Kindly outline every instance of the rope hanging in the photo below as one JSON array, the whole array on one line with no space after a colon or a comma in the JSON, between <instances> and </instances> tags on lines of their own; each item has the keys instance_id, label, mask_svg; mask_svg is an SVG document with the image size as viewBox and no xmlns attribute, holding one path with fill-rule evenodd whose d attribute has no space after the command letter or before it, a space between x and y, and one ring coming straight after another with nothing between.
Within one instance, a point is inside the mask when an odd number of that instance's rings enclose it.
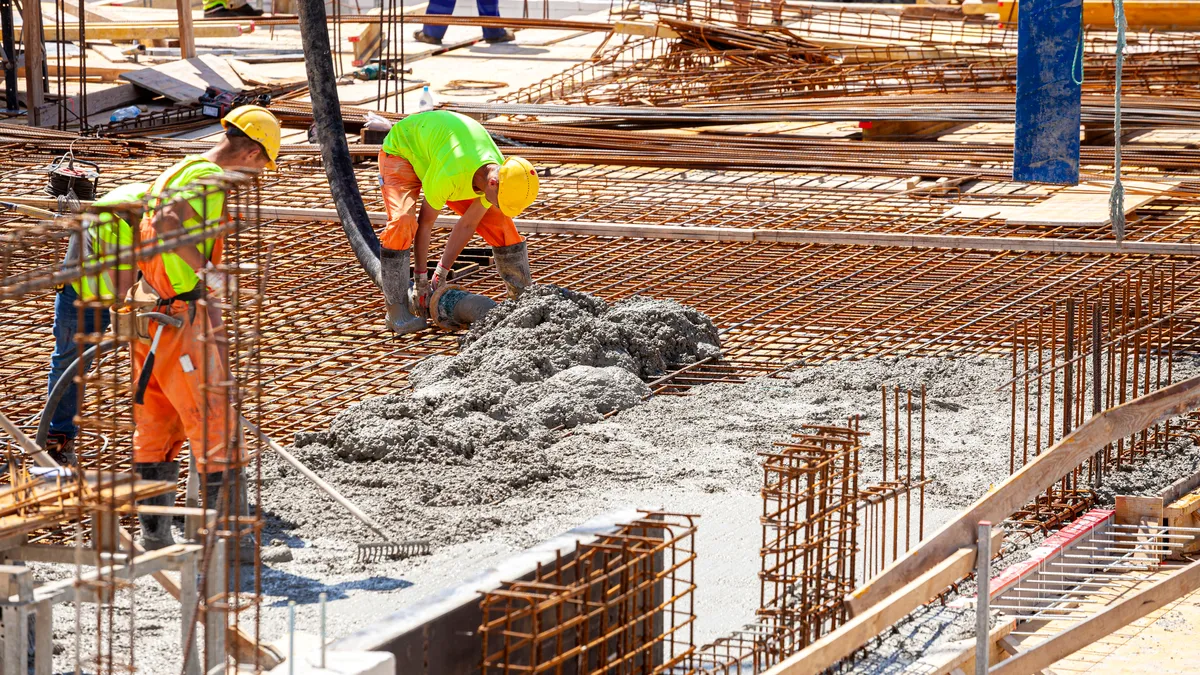
<instances>
[{"instance_id":1,"label":"rope hanging","mask_svg":"<svg viewBox=\"0 0 1200 675\"><path fill-rule=\"evenodd\" d=\"M1114 180L1110 196L1110 215L1116 242L1123 242L1125 226L1124 203L1124 189L1121 179L1121 96L1122 70L1126 40L1126 21L1123 9L1123 0L1113 0L1115 25L1117 30L1114 105Z\"/></svg>"}]
</instances>

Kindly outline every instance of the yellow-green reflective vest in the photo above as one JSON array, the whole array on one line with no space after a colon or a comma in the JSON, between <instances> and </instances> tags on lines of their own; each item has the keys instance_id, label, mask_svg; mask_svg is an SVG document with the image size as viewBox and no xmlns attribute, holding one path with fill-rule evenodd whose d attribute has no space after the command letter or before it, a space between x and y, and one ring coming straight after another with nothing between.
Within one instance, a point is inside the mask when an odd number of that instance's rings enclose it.
<instances>
[{"instance_id":1,"label":"yellow-green reflective vest","mask_svg":"<svg viewBox=\"0 0 1200 675\"><path fill-rule=\"evenodd\" d=\"M93 203L94 210L98 212L92 221L83 230L82 242L78 242L83 264L111 261L120 256L130 255L133 245L133 230L128 222L104 207L143 200L150 185L146 183L130 183L114 189ZM100 273L83 277L70 283L80 299L87 301L99 300L110 304L116 300L114 267ZM115 270L132 270L133 264L123 263L115 266ZM75 256L71 257L67 264L73 264Z\"/></svg>"}]
</instances>

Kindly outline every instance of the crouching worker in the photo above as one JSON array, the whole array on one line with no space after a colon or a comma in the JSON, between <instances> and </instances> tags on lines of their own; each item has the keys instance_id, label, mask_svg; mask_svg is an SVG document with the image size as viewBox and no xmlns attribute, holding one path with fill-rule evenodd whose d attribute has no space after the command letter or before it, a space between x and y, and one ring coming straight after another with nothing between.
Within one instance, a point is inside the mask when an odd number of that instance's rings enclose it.
<instances>
[{"instance_id":1,"label":"crouching worker","mask_svg":"<svg viewBox=\"0 0 1200 675\"><path fill-rule=\"evenodd\" d=\"M223 516L240 516L248 513L244 489L225 489L243 485L242 468L245 462L239 419L224 385L230 374L223 326L218 312L197 310L197 301L209 294L223 297L232 280L216 268L221 264L223 239L216 237L179 247L138 263L142 276L135 289L135 300L152 299L155 310L182 321L179 327L152 322L147 331L151 339L133 343L134 379L139 385L134 407L134 469L146 479L177 481L179 472L178 456L185 440L189 442L192 469L201 479L204 506ZM227 134L217 145L201 156L188 156L161 174L149 189L150 201L138 233L143 246L153 245L172 234L202 230L206 224L227 220L226 193L213 187L201 187L200 179L227 171L257 173L266 168L274 169L280 146L280 123L269 111L256 105L236 108L221 120ZM170 516L139 515L145 549L156 549L173 544ZM244 537L238 554L247 562L253 562L253 538ZM174 492L140 502L153 505L173 505Z\"/></svg>"},{"instance_id":2,"label":"crouching worker","mask_svg":"<svg viewBox=\"0 0 1200 675\"><path fill-rule=\"evenodd\" d=\"M532 283L525 240L517 231L513 220L536 199L540 181L531 163L519 157L504 158L486 130L475 120L451 111L430 111L408 116L392 126L378 157L388 222L381 239L381 280L387 308L387 324L392 331L403 334L424 327L424 319L411 313L408 306L410 248L415 244L415 288L421 312L428 312L428 298L438 286L448 280L449 270L474 233L478 232L492 248L498 270L513 299ZM447 206L461 217L453 228L432 279L428 279L428 257L432 227L440 210Z\"/></svg>"},{"instance_id":3,"label":"crouching worker","mask_svg":"<svg viewBox=\"0 0 1200 675\"><path fill-rule=\"evenodd\" d=\"M75 336L104 333L109 327L109 307L119 298L123 298L133 282L135 273L131 264L122 263L99 274L83 277L63 286L57 291L52 333L55 341L48 381L47 397L51 396L66 371L79 355ZM132 183L115 188L93 203L99 212L95 222L87 226L84 237L72 239L63 262L64 268L111 259L115 255L128 254L132 251L133 231L130 223L139 223L142 216L141 201L150 185L142 183ZM49 411L49 429L45 449L60 465L76 465L74 445L78 430L75 420L81 395L79 387L72 378L53 409ZM81 311L75 305L81 301L89 305ZM121 209L107 208L121 205Z\"/></svg>"}]
</instances>

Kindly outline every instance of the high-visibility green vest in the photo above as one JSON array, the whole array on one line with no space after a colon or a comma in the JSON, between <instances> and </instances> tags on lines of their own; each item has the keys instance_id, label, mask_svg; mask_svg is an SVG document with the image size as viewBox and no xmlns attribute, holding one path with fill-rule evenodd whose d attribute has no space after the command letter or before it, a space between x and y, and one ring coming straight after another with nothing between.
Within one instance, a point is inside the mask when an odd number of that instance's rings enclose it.
<instances>
[{"instance_id":1,"label":"high-visibility green vest","mask_svg":"<svg viewBox=\"0 0 1200 675\"><path fill-rule=\"evenodd\" d=\"M97 212L94 220L84 227L82 241L76 242L83 264L115 260L118 254L126 256L132 252L134 234L131 225L113 212L102 208L130 202L142 202L150 186L146 183L130 183L113 189L92 204ZM98 274L85 276L70 283L80 299L87 301L99 300L110 304L116 300L114 269L110 268ZM115 270L131 270L134 265L123 263L115 266ZM74 264L73 255L71 260L67 261L68 265Z\"/></svg>"},{"instance_id":2,"label":"high-visibility green vest","mask_svg":"<svg viewBox=\"0 0 1200 675\"><path fill-rule=\"evenodd\" d=\"M145 218L152 219L155 210L162 207L166 198L168 204L179 199L185 199L197 215L186 220L181 224L186 231L192 232L203 228L206 222L211 224L220 221L224 216L225 196L223 191L196 185L194 190L187 189L203 177L224 173L220 166L201 156L186 157L161 174L151 186L148 193L150 198ZM164 252L160 257L163 268L171 283L174 292L169 294L165 288L155 289L166 297L184 294L194 289L199 282L199 275L183 259L173 252ZM195 246L205 258L211 261L216 241L214 237L203 241Z\"/></svg>"}]
</instances>

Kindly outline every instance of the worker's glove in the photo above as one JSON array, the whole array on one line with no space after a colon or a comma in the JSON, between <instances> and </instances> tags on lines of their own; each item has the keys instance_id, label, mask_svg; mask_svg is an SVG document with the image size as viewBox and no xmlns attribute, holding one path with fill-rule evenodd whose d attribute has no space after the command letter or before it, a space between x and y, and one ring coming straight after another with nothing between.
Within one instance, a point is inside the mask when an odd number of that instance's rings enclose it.
<instances>
[{"instance_id":1,"label":"worker's glove","mask_svg":"<svg viewBox=\"0 0 1200 675\"><path fill-rule=\"evenodd\" d=\"M421 310L426 310L428 302L429 292L428 288L429 284L427 271L420 271L415 274L414 288L414 292L416 299L416 305Z\"/></svg>"},{"instance_id":2,"label":"worker's glove","mask_svg":"<svg viewBox=\"0 0 1200 675\"><path fill-rule=\"evenodd\" d=\"M450 274L450 270L444 267L439 263L432 278L430 280L428 288L428 293L430 297L442 285L449 279Z\"/></svg>"},{"instance_id":3,"label":"worker's glove","mask_svg":"<svg viewBox=\"0 0 1200 675\"><path fill-rule=\"evenodd\" d=\"M231 288L236 294L236 280L233 276L219 270L209 260L201 272L203 282L212 294L223 295Z\"/></svg>"}]
</instances>

